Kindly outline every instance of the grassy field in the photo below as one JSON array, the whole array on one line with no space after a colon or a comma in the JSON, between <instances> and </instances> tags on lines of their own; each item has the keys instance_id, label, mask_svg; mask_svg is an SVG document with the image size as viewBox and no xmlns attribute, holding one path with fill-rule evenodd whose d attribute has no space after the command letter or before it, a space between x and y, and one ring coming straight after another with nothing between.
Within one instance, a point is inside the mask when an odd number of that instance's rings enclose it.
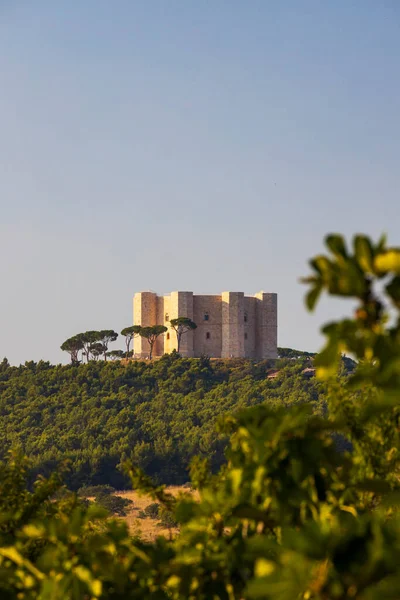
<instances>
[{"instance_id":1,"label":"grassy field","mask_svg":"<svg viewBox=\"0 0 400 600\"><path fill-rule=\"evenodd\" d=\"M150 497L140 495L135 491L121 491L114 494L130 500L134 503L127 508L125 517L121 517L127 522L132 535L138 535L145 540L152 540L161 535L171 538L179 532L177 528L166 529L160 526L160 520L147 517L143 518L139 518L139 512L144 510L150 504L154 502ZM165 490L175 496L183 493L192 495L196 493L183 486L168 486Z\"/></svg>"}]
</instances>

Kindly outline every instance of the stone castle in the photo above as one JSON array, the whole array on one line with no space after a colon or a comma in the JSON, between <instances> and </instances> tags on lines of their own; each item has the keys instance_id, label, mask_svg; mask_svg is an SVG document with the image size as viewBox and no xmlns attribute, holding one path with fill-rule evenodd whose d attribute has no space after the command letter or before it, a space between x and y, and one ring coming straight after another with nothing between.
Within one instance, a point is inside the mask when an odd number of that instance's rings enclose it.
<instances>
[{"instance_id":1,"label":"stone castle","mask_svg":"<svg viewBox=\"0 0 400 600\"><path fill-rule=\"evenodd\" d=\"M187 317L196 323L197 328L184 334L181 341L180 354L186 357L200 357L204 355L214 358L226 358L245 357L259 360L277 357L277 294L260 292L253 296L245 296L243 292L224 292L220 295L195 295L191 292L177 291L165 296L160 296L152 292L144 292L136 293L133 300L134 324L142 326L165 325L169 330L157 339L152 356L160 356L177 348L176 332L170 327L170 320L180 317ZM147 358L149 354L149 345L145 338L136 335L134 342L134 355L138 358Z\"/></svg>"}]
</instances>

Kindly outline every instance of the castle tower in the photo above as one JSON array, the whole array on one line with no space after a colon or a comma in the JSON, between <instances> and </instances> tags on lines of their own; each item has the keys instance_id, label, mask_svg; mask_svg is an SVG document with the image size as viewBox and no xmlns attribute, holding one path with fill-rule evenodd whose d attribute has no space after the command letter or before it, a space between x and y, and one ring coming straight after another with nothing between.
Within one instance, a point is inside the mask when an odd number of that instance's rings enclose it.
<instances>
[{"instance_id":1,"label":"castle tower","mask_svg":"<svg viewBox=\"0 0 400 600\"><path fill-rule=\"evenodd\" d=\"M193 292L176 291L171 293L169 300L169 321L181 317L186 317L193 320ZM185 357L193 357L193 331L188 331L183 335L181 339L180 354ZM169 345L170 351L177 348L177 340L175 332L171 327L168 332L170 334ZM169 322L165 324L169 327Z\"/></svg>"},{"instance_id":2,"label":"castle tower","mask_svg":"<svg viewBox=\"0 0 400 600\"><path fill-rule=\"evenodd\" d=\"M222 292L222 349L221 358L244 357L244 292Z\"/></svg>"},{"instance_id":3,"label":"castle tower","mask_svg":"<svg viewBox=\"0 0 400 600\"><path fill-rule=\"evenodd\" d=\"M256 351L258 359L271 358L277 358L277 293L270 293L258 292L255 296L258 300L256 311Z\"/></svg>"},{"instance_id":4,"label":"castle tower","mask_svg":"<svg viewBox=\"0 0 400 600\"><path fill-rule=\"evenodd\" d=\"M152 292L139 292L134 295L133 305L134 321L133 321L135 325L140 325L143 327L157 325L157 295ZM134 341L134 355L143 358L149 357L150 348L148 342L145 338L139 336L135 336Z\"/></svg>"}]
</instances>

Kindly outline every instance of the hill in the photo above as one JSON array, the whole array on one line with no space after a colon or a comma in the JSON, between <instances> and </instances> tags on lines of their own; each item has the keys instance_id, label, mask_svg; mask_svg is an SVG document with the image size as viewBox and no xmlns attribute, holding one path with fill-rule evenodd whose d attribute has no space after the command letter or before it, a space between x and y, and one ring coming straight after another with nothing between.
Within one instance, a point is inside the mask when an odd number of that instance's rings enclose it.
<instances>
[{"instance_id":1,"label":"hill","mask_svg":"<svg viewBox=\"0 0 400 600\"><path fill-rule=\"evenodd\" d=\"M49 474L68 458L70 466L66 479L72 490L90 484L109 484L118 489L124 489L128 483L117 467L122 460L131 458L157 481L178 485L187 481L187 466L194 455L207 456L214 470L224 461L225 438L217 434L217 423L220 416L244 407L264 403L271 405L311 403L316 411L323 411L324 393L320 383L301 374L308 363L308 357L278 360L275 366L276 377L268 378L273 362L256 363L243 359L231 360L185 359L175 355L166 355L156 362L92 362L82 365L53 366L46 362L28 362L18 367L11 367L5 359L0 365L0 449L3 457L10 448L19 448L32 459L34 473Z\"/></svg>"}]
</instances>

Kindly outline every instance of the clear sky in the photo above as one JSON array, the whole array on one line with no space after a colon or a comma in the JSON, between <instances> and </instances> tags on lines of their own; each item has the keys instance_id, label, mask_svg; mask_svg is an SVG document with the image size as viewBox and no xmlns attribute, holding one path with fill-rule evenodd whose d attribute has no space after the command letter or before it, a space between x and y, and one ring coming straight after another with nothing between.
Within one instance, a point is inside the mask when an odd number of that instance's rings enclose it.
<instances>
[{"instance_id":1,"label":"clear sky","mask_svg":"<svg viewBox=\"0 0 400 600\"><path fill-rule=\"evenodd\" d=\"M393 244L400 244L400 2L396 0L203 0L81 0L0 0L0 354L15 364L27 360L68 361L58 348L68 336L89 329L121 328L132 322L132 293L149 288L162 294L179 288L205 294L237 289L252 294L262 289L279 293L279 344L313 351L320 347L319 327L328 317L339 316L348 308L325 300L315 315L306 314L299 277L308 273L307 259L321 250L322 237L328 232L365 232L377 236L385 230Z\"/></svg>"}]
</instances>

